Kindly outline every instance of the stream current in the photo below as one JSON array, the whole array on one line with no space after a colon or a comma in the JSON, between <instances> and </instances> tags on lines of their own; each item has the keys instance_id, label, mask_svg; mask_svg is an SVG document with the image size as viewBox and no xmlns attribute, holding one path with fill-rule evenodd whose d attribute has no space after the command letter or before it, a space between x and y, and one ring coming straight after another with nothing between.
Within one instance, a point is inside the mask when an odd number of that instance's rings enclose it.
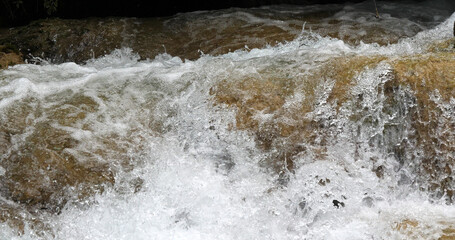
<instances>
[{"instance_id":1,"label":"stream current","mask_svg":"<svg viewBox=\"0 0 455 240\"><path fill-rule=\"evenodd\" d=\"M190 60L167 51L146 60L125 40L123 46L104 56L91 59L82 64L72 62L56 63L40 59L40 64L21 64L0 71L0 211L0 239L437 239L441 237L455 237L455 215L452 170L455 159L455 78L451 65L455 62L451 42L446 48L434 45L452 39L455 15L432 1L416 4L378 2L381 18L377 19L369 1L357 4L297 7L293 6L274 6L251 9L235 9L180 14L165 21L192 23L193 35L179 41L197 42L201 48L218 49L222 47L202 45L199 32L212 24L220 29L253 28L257 31L236 50L239 38L226 36L212 43L230 45L228 52L198 52L199 56ZM269 35L278 33L293 37L281 42L267 42Z\"/></svg>"}]
</instances>

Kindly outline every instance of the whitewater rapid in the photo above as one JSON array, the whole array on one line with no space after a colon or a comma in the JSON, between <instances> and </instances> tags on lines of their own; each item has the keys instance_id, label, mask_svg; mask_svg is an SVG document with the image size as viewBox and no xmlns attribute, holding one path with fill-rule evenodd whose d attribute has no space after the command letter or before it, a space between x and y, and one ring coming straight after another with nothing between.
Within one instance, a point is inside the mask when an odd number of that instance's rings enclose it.
<instances>
[{"instance_id":1,"label":"whitewater rapid","mask_svg":"<svg viewBox=\"0 0 455 240\"><path fill-rule=\"evenodd\" d=\"M362 103L377 125L363 125L347 118L356 108L348 104L338 110L326 98L336 83L329 79L314 87L317 105L314 111L301 117L324 120L333 135L326 146L324 158L320 159L317 149L295 157L294 170L276 173L267 166L267 161L279 148L266 151L257 146L257 140L252 131L235 129L237 109L224 104L216 104L211 90L220 83L253 77L258 79L273 78L297 79L293 95L285 97L284 109L290 109L304 102L307 97L299 80L331 59L343 56L385 56L391 58L424 53L431 42L451 38L455 14L446 20L413 36L400 39L397 43L383 46L375 43L348 44L339 39L321 35L305 27L295 40L261 48L239 50L216 56L202 54L197 60L189 60L163 53L152 59L143 60L130 48L118 49L108 55L90 60L85 64L66 63L58 64L45 63L16 65L0 72L0 109L2 120L13 126L23 119L26 123L21 133L13 136L11 146L5 156L21 148L41 123L68 134L77 144L65 150L83 162L91 160L107 164L114 173L114 184L88 198L70 200L58 214L43 213L40 218L50 229L38 233L26 223L24 233L20 235L6 223L0 223L0 239L254 239L437 239L446 228L454 227L455 208L443 200L432 197L409 180L415 178L412 169L401 166L395 158L371 143L373 136L383 134L384 126L393 121L381 112L384 107L384 94L378 93L392 69L388 63L382 62L373 68L365 69L356 77L358 83L350 89L354 95L363 95ZM272 114L265 111L253 117L261 122L272 118ZM381 178L372 170L380 165L383 170ZM25 114L12 118L22 107L28 109ZM350 14L339 13L339 18L356 18ZM54 109L63 110L63 115L55 114ZM2 197L8 204L19 205L10 200ZM334 206L334 200L342 202L343 206ZM0 167L0 177L7 171ZM281 119L284 123L293 119ZM393 18L383 13L384 18Z\"/></svg>"}]
</instances>

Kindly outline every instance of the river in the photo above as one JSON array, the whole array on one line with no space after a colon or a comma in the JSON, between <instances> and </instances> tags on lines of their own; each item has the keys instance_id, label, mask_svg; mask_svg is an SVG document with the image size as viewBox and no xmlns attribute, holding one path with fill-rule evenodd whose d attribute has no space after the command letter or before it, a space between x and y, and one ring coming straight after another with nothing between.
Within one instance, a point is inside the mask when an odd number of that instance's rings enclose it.
<instances>
[{"instance_id":1,"label":"river","mask_svg":"<svg viewBox=\"0 0 455 240\"><path fill-rule=\"evenodd\" d=\"M0 239L455 239L454 174L452 170L455 160L455 55L453 34L454 14L433 1L414 3L378 2L380 18L376 18L371 3L301 6L272 6L250 9L232 9L179 14L170 18L108 20L120 24L121 42L117 45L107 41L115 50L103 55L103 46L96 55L91 48L76 48L54 58L35 56L33 63L16 65L0 71ZM83 61L71 61L71 57L90 50L94 56Z\"/></svg>"}]
</instances>

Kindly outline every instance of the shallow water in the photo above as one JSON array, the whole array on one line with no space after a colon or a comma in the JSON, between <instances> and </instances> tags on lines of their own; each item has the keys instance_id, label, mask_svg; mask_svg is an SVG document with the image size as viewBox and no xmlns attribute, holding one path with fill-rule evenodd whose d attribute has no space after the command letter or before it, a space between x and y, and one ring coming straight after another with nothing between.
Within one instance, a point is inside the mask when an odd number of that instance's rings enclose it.
<instances>
[{"instance_id":1,"label":"shallow water","mask_svg":"<svg viewBox=\"0 0 455 240\"><path fill-rule=\"evenodd\" d=\"M397 239L436 239L442 236L453 237L455 226L453 202L452 169L454 161L455 117L454 76L449 64L453 64L453 44L436 51L434 44L451 38L455 16L443 9L427 8L410 4L379 3L381 18L375 19L369 2L359 4L324 6L294 7L284 6L242 10L235 9L176 15L165 23L175 26L203 29L208 20L226 27L213 34L214 41L200 40L202 33L180 40L205 53L192 60L186 60L167 46L167 52L145 61L137 49L124 47L80 65L72 62L16 65L0 72L0 175L1 239ZM258 26L276 28L287 37L272 45L237 47L250 42L267 42L276 37L268 31L262 35L251 30ZM228 28L245 30L221 43ZM148 40L142 32L137 32L130 38Z\"/></svg>"},{"instance_id":2,"label":"shallow water","mask_svg":"<svg viewBox=\"0 0 455 240\"><path fill-rule=\"evenodd\" d=\"M8 33L0 34L0 44L10 43L20 49L29 62L39 61L38 57L53 63L71 62L84 63L89 59L103 56L123 47L130 48L143 59L154 59L156 55L165 53L185 59L196 60L203 54L212 55L219 55L241 49L245 50L273 46L286 41L292 41L300 35L303 29L312 31L324 37L328 36L343 40L347 45L356 46L364 43L384 45L396 43L402 38L411 37L424 30L434 27L451 15L455 5L445 0L415 3L411 2L381 2L378 6L381 18L375 18L375 9L372 1L355 4L342 4L299 6L270 6L248 9L239 9L235 8L215 11L203 11L178 14L172 17L158 18L93 18L76 20L68 19L47 19L34 22L27 26L11 29Z\"/></svg>"}]
</instances>

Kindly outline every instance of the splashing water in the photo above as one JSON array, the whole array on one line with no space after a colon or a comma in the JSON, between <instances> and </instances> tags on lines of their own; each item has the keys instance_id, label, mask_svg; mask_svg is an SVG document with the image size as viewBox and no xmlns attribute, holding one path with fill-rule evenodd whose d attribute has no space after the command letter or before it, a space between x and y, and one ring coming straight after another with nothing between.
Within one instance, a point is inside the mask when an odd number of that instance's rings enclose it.
<instances>
[{"instance_id":1,"label":"splashing water","mask_svg":"<svg viewBox=\"0 0 455 240\"><path fill-rule=\"evenodd\" d=\"M454 81L444 63L453 63L453 44L442 53L429 50L435 42L449 39L455 14L444 21L436 16L414 34L400 34L395 44L360 43L355 45L316 31L304 30L295 40L255 49L233 51L220 55L203 55L195 60L186 60L166 54L157 55L154 60L143 60L130 48L119 49L81 65L69 62L60 64L18 65L0 72L0 161L1 194L0 239L404 239L434 239L454 236L455 226L451 169L454 160L455 116ZM336 19L341 29L346 21L369 22L362 3L356 7L336 5L337 13L321 22L328 23ZM262 19L238 10L213 13L212 18L240 15L249 24L261 22L273 9L263 8ZM392 16L403 5L389 3L378 10L393 9L380 17L399 26L412 20ZM443 72L435 79L421 70L428 59ZM291 10L277 6L273 11L288 15Z\"/></svg>"}]
</instances>

